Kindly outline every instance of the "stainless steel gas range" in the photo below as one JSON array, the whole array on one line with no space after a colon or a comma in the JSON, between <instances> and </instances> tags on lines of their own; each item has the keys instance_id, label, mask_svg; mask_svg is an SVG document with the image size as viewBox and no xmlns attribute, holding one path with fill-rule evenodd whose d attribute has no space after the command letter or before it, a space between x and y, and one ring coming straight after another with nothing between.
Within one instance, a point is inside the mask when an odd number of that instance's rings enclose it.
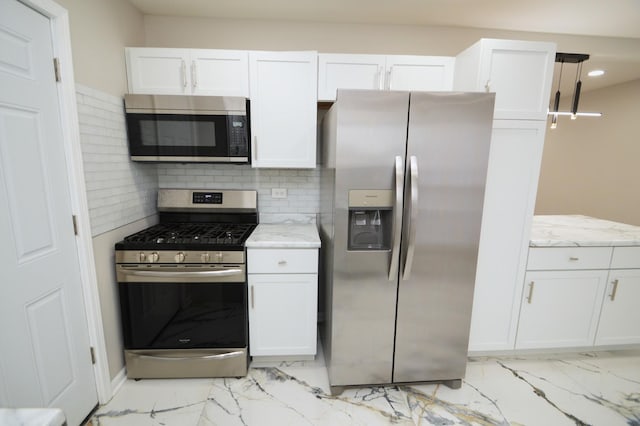
<instances>
[{"instance_id":1,"label":"stainless steel gas range","mask_svg":"<svg viewBox=\"0 0 640 426\"><path fill-rule=\"evenodd\" d=\"M160 189L158 196L159 224L129 236L116 244L116 269L119 292L127 374L128 378L229 377L246 376L248 365L248 333L246 267L244 243L258 223L257 191Z\"/></svg>"}]
</instances>

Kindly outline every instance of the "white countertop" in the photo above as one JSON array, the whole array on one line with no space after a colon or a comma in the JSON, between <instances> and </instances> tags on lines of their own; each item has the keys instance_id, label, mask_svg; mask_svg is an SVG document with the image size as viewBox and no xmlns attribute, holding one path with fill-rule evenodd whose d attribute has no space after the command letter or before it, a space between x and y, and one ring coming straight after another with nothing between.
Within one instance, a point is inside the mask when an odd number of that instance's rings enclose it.
<instances>
[{"instance_id":1,"label":"white countertop","mask_svg":"<svg viewBox=\"0 0 640 426\"><path fill-rule=\"evenodd\" d=\"M530 247L602 246L640 246L640 227L581 215L538 215L533 218Z\"/></svg>"},{"instance_id":2,"label":"white countertop","mask_svg":"<svg viewBox=\"0 0 640 426\"><path fill-rule=\"evenodd\" d=\"M259 224L247 240L245 244L247 248L319 248L321 244L316 224Z\"/></svg>"}]
</instances>

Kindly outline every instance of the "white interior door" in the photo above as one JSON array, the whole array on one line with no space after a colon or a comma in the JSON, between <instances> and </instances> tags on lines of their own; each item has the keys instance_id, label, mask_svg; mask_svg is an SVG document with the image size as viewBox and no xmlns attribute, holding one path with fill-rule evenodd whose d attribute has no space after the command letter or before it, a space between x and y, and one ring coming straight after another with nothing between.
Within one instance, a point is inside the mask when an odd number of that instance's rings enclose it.
<instances>
[{"instance_id":1,"label":"white interior door","mask_svg":"<svg viewBox=\"0 0 640 426\"><path fill-rule=\"evenodd\" d=\"M3 237L0 252L2 273L0 283L0 391L0 407L62 407L69 425L79 424L97 403L96 383L91 362L89 340L81 283L79 262L71 215L71 201L62 134L58 95L54 74L51 28L49 19L14 0L0 0L0 108L0 233Z\"/></svg>"}]
</instances>

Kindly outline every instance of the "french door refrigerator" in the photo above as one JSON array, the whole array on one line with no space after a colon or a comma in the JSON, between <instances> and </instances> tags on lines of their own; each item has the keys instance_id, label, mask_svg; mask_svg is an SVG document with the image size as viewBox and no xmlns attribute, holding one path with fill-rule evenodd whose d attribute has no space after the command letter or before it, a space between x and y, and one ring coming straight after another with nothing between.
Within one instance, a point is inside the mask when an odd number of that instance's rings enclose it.
<instances>
[{"instance_id":1,"label":"french door refrigerator","mask_svg":"<svg viewBox=\"0 0 640 426\"><path fill-rule=\"evenodd\" d=\"M322 334L332 393L338 393L346 386L424 382L442 382L454 388L458 388L465 373L470 320L494 107L494 93L370 91L366 90L339 90L337 100L323 118L320 229L323 242L321 283L325 287L324 299L325 323Z\"/></svg>"}]
</instances>

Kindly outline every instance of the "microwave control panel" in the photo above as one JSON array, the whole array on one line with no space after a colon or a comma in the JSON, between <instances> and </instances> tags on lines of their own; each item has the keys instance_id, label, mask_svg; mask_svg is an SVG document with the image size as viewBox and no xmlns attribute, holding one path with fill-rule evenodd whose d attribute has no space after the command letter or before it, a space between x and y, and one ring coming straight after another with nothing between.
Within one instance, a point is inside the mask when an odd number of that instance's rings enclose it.
<instances>
[{"instance_id":1,"label":"microwave control panel","mask_svg":"<svg viewBox=\"0 0 640 426\"><path fill-rule=\"evenodd\" d=\"M229 141L229 155L233 157L244 157L248 156L248 142L249 134L248 136L247 116L236 116L229 116L228 119L227 125Z\"/></svg>"}]
</instances>

